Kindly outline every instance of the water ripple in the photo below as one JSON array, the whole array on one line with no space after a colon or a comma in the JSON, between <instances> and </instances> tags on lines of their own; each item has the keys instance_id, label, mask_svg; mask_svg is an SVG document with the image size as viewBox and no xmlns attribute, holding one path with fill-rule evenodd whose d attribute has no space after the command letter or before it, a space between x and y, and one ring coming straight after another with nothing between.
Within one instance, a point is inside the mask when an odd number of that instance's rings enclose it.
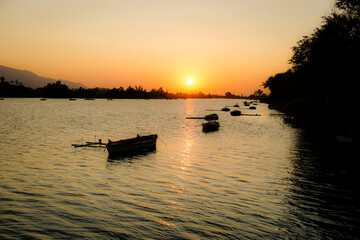
<instances>
[{"instance_id":1,"label":"water ripple","mask_svg":"<svg viewBox=\"0 0 360 240\"><path fill-rule=\"evenodd\" d=\"M232 99L192 100L105 100L69 102L63 99L50 99L44 103L36 99L7 99L0 102L0 133L5 141L0 142L0 239L230 239L281 239L285 238L316 239L356 239L360 224L359 192L346 167L326 163L316 148L316 144L301 131L285 125L275 110L268 110L266 104L259 104L256 111L261 117L232 117L227 113L219 112L221 131L206 134L201 131L201 120L185 120L186 116L206 115L208 110L234 104ZM159 140L157 150L150 153L116 159L108 159L107 152L102 149L71 148L71 144L87 140L114 139L137 136L135 134L158 133L166 145Z\"/></svg>"}]
</instances>

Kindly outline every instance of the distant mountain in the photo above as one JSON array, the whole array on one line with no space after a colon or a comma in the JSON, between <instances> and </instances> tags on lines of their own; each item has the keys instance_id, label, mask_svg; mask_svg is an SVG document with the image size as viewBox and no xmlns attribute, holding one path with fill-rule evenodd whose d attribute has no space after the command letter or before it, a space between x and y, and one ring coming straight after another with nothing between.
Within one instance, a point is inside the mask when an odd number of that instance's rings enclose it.
<instances>
[{"instance_id":1,"label":"distant mountain","mask_svg":"<svg viewBox=\"0 0 360 240\"><path fill-rule=\"evenodd\" d=\"M50 78L42 77L39 76L32 72L25 70L21 70L8 67L0 65L0 77L4 77L7 82L13 81L17 80L21 82L24 86L29 87L35 89L41 87L43 87L49 83L54 83L57 81L61 81L62 84L66 84L70 89L75 88L84 87L82 88L87 88L87 86L86 86L81 83L77 83L66 80L58 80Z\"/></svg>"}]
</instances>

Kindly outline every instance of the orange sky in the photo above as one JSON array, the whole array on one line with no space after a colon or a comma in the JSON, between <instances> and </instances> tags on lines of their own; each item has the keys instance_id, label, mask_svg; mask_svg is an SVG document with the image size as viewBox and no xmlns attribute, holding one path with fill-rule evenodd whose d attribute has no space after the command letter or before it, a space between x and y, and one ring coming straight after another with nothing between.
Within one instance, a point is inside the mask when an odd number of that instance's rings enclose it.
<instances>
[{"instance_id":1,"label":"orange sky","mask_svg":"<svg viewBox=\"0 0 360 240\"><path fill-rule=\"evenodd\" d=\"M53 0L0 0L0 65L31 71L41 76L80 82L90 87L123 87L140 85L147 89L162 87L170 92L199 92L221 94L229 91L235 94L249 94L261 87L261 83L273 74L287 70L292 46L305 35L309 35L322 21L321 17L330 13L334 0L170 0ZM195 84L189 85L185 82L191 77Z\"/></svg>"}]
</instances>

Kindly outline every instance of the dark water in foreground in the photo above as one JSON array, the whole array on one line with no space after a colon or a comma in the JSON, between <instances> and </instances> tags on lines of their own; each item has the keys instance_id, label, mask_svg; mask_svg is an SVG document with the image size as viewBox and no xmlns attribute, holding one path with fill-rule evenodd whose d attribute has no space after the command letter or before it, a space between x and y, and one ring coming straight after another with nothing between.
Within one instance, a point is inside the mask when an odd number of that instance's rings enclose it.
<instances>
[{"instance_id":1,"label":"dark water in foreground","mask_svg":"<svg viewBox=\"0 0 360 240\"><path fill-rule=\"evenodd\" d=\"M235 104L237 100L98 100L94 101L54 99L43 101L36 99L6 99L0 103L0 239L232 239L359 239L357 233L360 229L360 191L355 182L356 177L348 162L340 157L331 163L323 157L316 141L299 129L295 129L285 124L275 110L269 110L265 104L258 105L256 110L241 109L243 113L258 113L259 117L242 116L233 118L228 112L218 112L221 126L218 132L204 134L201 130L201 120L186 120L185 116L203 116L209 113L206 109L216 109ZM116 160L109 159L106 150L94 148L72 148L71 144L102 138L103 140L133 137L137 134L158 133L161 139L155 152Z\"/></svg>"}]
</instances>

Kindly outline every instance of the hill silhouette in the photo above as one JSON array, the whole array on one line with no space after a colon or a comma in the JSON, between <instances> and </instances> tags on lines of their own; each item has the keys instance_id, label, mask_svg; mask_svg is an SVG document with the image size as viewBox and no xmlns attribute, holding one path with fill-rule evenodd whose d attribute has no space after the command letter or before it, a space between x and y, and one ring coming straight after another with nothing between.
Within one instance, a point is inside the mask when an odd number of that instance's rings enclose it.
<instances>
[{"instance_id":1,"label":"hill silhouette","mask_svg":"<svg viewBox=\"0 0 360 240\"><path fill-rule=\"evenodd\" d=\"M58 80L39 76L34 73L30 71L25 70L21 70L4 66L0 65L0 75L4 77L9 81L14 81L18 80L20 82L26 87L34 88L34 89L38 88L43 87L49 83L55 83L58 81L60 81L68 86L70 89L75 88L80 88L78 87L86 88L86 86L81 83L77 83L66 80Z\"/></svg>"}]
</instances>

